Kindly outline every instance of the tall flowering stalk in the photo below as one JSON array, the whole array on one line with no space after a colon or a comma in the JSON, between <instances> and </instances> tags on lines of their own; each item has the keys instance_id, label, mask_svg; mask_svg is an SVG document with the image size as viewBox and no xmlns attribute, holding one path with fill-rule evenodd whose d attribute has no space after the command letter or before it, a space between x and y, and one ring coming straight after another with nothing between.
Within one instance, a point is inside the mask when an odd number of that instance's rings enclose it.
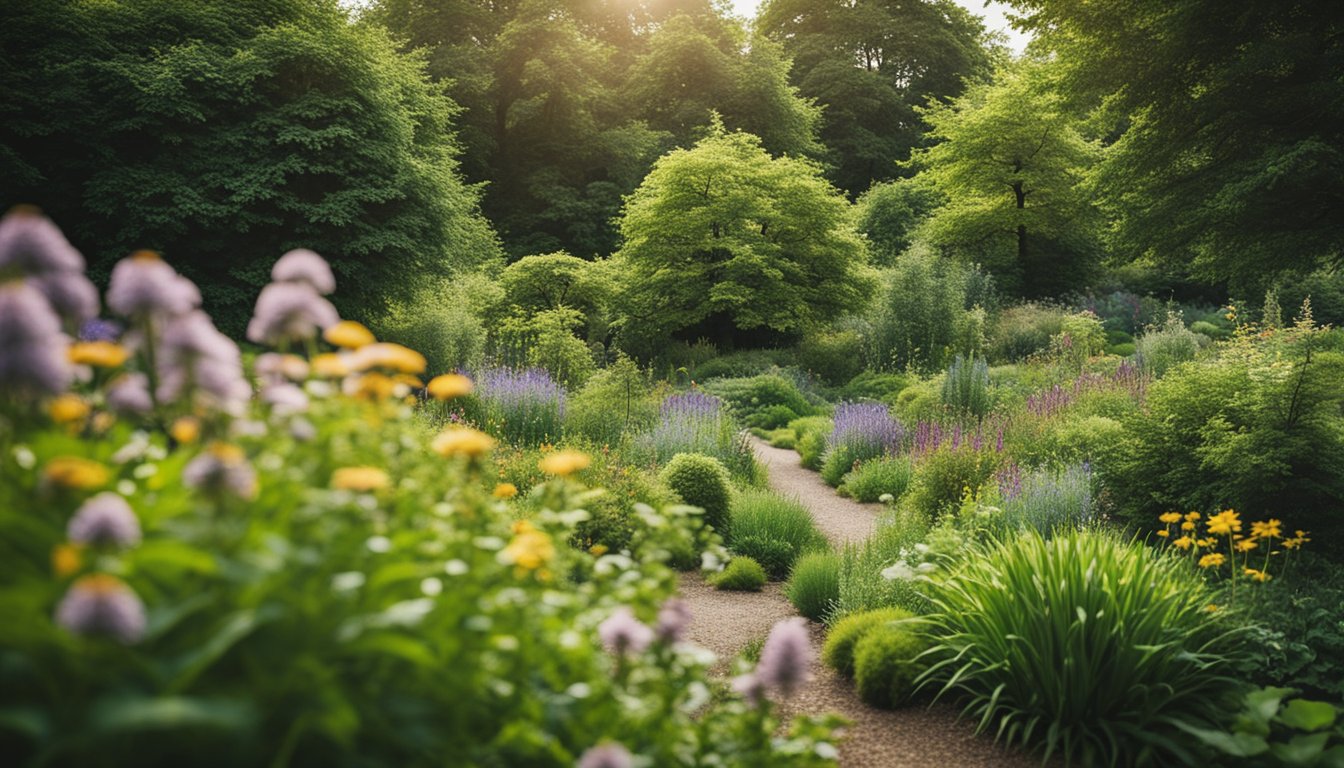
<instances>
[{"instance_id":1,"label":"tall flowering stalk","mask_svg":"<svg viewBox=\"0 0 1344 768\"><path fill-rule=\"evenodd\" d=\"M863 460L898 451L904 440L905 435L902 425L892 417L885 405L874 403L842 403L836 407L834 415L834 427L828 441L828 447L833 450L842 448L857 460Z\"/></svg>"},{"instance_id":2,"label":"tall flowering stalk","mask_svg":"<svg viewBox=\"0 0 1344 768\"><path fill-rule=\"evenodd\" d=\"M1028 397L1026 407L1031 414L1043 418L1051 416L1073 404L1082 395L1093 392L1120 390L1128 391L1135 399L1141 399L1146 389L1147 379L1139 367L1125 360L1112 374L1106 375L1085 371L1067 385L1055 385L1049 389L1043 390Z\"/></svg>"},{"instance_id":3,"label":"tall flowering stalk","mask_svg":"<svg viewBox=\"0 0 1344 768\"><path fill-rule=\"evenodd\" d=\"M976 450L991 450L996 453L1004 453L1004 426L1000 423L983 422L973 429L966 428L957 422L949 426L933 420L921 420L914 427L907 442L907 449L910 455L918 458L943 448L948 448L954 450L966 447Z\"/></svg>"},{"instance_id":4,"label":"tall flowering stalk","mask_svg":"<svg viewBox=\"0 0 1344 768\"><path fill-rule=\"evenodd\" d=\"M536 368L517 370L502 368L486 369L476 377L476 390L484 407L486 420L494 430L508 441L520 444L539 444L560 437L565 407L565 391L546 371Z\"/></svg>"},{"instance_id":5,"label":"tall flowering stalk","mask_svg":"<svg viewBox=\"0 0 1344 768\"><path fill-rule=\"evenodd\" d=\"M663 403L660 409L660 419L652 433L652 440L658 464L663 464L679 453L699 453L716 456L719 452L720 439L728 418L724 401L715 396L699 392L670 395Z\"/></svg>"}]
</instances>

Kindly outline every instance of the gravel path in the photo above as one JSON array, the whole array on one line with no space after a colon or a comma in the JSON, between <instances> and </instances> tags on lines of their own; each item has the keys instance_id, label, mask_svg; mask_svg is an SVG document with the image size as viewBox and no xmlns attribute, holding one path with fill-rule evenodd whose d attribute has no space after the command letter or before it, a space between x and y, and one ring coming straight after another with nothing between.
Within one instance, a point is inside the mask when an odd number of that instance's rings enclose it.
<instances>
[{"instance_id":1,"label":"gravel path","mask_svg":"<svg viewBox=\"0 0 1344 768\"><path fill-rule=\"evenodd\" d=\"M782 715L838 713L851 721L840 744L840 765L844 768L1026 768L1040 763L1022 754L996 747L990 738L975 735L972 722L957 720L957 711L945 706L884 711L868 707L859 700L851 683L817 661L811 682L782 707ZM681 577L681 593L691 606L692 620L687 639L715 652L721 659L720 670L753 639L764 637L775 622L795 614L778 583L771 583L760 593L720 592L707 585L697 572ZM812 512L819 528L835 543L860 541L870 534L882 507L841 498L814 473L802 468L796 452L771 447L758 440L753 440L758 459L768 467L770 487L780 493L798 497ZM814 648L819 649L825 637L820 624L810 624Z\"/></svg>"}]
</instances>

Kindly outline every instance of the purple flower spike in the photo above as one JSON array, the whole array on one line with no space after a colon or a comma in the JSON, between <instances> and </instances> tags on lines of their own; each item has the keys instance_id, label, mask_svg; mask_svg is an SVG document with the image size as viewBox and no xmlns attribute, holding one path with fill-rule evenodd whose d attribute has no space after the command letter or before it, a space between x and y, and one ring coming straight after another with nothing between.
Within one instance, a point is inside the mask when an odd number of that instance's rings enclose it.
<instances>
[{"instance_id":1,"label":"purple flower spike","mask_svg":"<svg viewBox=\"0 0 1344 768\"><path fill-rule=\"evenodd\" d=\"M320 330L334 325L340 320L334 305L320 296L308 283L294 282L279 282L267 285L259 295L253 317L247 328L247 339L257 343L277 344L289 341L300 341L311 338Z\"/></svg>"},{"instance_id":2,"label":"purple flower spike","mask_svg":"<svg viewBox=\"0 0 1344 768\"><path fill-rule=\"evenodd\" d=\"M674 597L667 600L662 606L658 614L655 631L659 639L666 643L674 643L681 640L691 621L691 612L688 604L683 599Z\"/></svg>"},{"instance_id":3,"label":"purple flower spike","mask_svg":"<svg viewBox=\"0 0 1344 768\"><path fill-rule=\"evenodd\" d=\"M607 742L590 748L582 754L578 763L578 768L632 768L633 760L629 751L619 743Z\"/></svg>"},{"instance_id":4,"label":"purple flower spike","mask_svg":"<svg viewBox=\"0 0 1344 768\"><path fill-rule=\"evenodd\" d=\"M765 700L765 687L761 679L757 674L750 673L735 677L732 681L731 685L734 692L741 696L752 706L758 706Z\"/></svg>"},{"instance_id":5,"label":"purple flower spike","mask_svg":"<svg viewBox=\"0 0 1344 768\"><path fill-rule=\"evenodd\" d=\"M99 309L98 291L84 275L85 261L54 224L35 208L20 205L0 219L0 273L26 278L46 299L58 315L75 325L97 316Z\"/></svg>"},{"instance_id":6,"label":"purple flower spike","mask_svg":"<svg viewBox=\"0 0 1344 768\"><path fill-rule=\"evenodd\" d=\"M146 625L145 608L138 596L121 580L107 574L94 574L82 578L75 582L60 603L56 612L56 622L68 631L83 635L105 634L125 644L133 644L143 637Z\"/></svg>"},{"instance_id":7,"label":"purple flower spike","mask_svg":"<svg viewBox=\"0 0 1344 768\"><path fill-rule=\"evenodd\" d=\"M878 403L842 403L836 407L834 415L834 427L828 442L831 448L843 446L856 459L871 459L886 453L896 453L904 441L904 431L900 423L891 416L886 406Z\"/></svg>"},{"instance_id":8,"label":"purple flower spike","mask_svg":"<svg viewBox=\"0 0 1344 768\"><path fill-rule=\"evenodd\" d=\"M329 295L335 291L335 278L327 261L313 251L305 249L295 249L284 254L275 264L272 271L272 280L276 282L303 283L308 285L321 295Z\"/></svg>"},{"instance_id":9,"label":"purple flower spike","mask_svg":"<svg viewBox=\"0 0 1344 768\"><path fill-rule=\"evenodd\" d=\"M72 542L83 544L107 544L120 547L129 547L139 543L142 534L136 515L123 497L112 492L103 492L85 501L68 524L67 535Z\"/></svg>"},{"instance_id":10,"label":"purple flower spike","mask_svg":"<svg viewBox=\"0 0 1344 768\"><path fill-rule=\"evenodd\" d=\"M808 678L812 655L811 644L804 618L794 617L775 624L765 642L755 674L767 689L776 690L784 697L788 697L802 686Z\"/></svg>"},{"instance_id":11,"label":"purple flower spike","mask_svg":"<svg viewBox=\"0 0 1344 768\"><path fill-rule=\"evenodd\" d=\"M622 656L627 653L639 653L646 649L654 639L654 631L634 617L629 608L621 607L612 616L599 625L598 633L605 647L612 653L618 656Z\"/></svg>"}]
</instances>

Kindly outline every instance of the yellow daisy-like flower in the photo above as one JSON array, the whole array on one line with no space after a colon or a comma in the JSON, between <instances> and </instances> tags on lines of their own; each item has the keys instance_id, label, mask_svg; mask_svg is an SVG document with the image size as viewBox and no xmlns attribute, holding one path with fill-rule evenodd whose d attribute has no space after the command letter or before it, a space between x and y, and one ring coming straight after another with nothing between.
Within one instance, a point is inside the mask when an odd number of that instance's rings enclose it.
<instances>
[{"instance_id":1,"label":"yellow daisy-like flower","mask_svg":"<svg viewBox=\"0 0 1344 768\"><path fill-rule=\"evenodd\" d=\"M1271 519L1268 521L1257 521L1252 523L1252 536L1259 538L1265 538L1270 539L1282 537L1282 522L1277 519Z\"/></svg>"},{"instance_id":2,"label":"yellow daisy-like flower","mask_svg":"<svg viewBox=\"0 0 1344 768\"><path fill-rule=\"evenodd\" d=\"M473 390L473 382L466 376L459 374L445 374L433 378L429 383L427 389L430 395L438 400L445 401L470 394Z\"/></svg>"},{"instance_id":3,"label":"yellow daisy-like flower","mask_svg":"<svg viewBox=\"0 0 1344 768\"><path fill-rule=\"evenodd\" d=\"M446 430L438 435L432 443L432 449L437 453L445 457L462 456L473 458L479 457L489 452L495 446L495 440L488 435L475 429L464 427L454 427Z\"/></svg>"},{"instance_id":4,"label":"yellow daisy-like flower","mask_svg":"<svg viewBox=\"0 0 1344 768\"><path fill-rule=\"evenodd\" d=\"M332 353L325 353L314 356L311 361L311 368L314 375L323 378L340 378L350 373L352 369L349 361L346 356Z\"/></svg>"},{"instance_id":5,"label":"yellow daisy-like flower","mask_svg":"<svg viewBox=\"0 0 1344 768\"><path fill-rule=\"evenodd\" d=\"M1198 547L1203 548L1214 546L1216 544L1216 540L1212 538L1204 538L1202 539L1198 539L1196 543Z\"/></svg>"},{"instance_id":6,"label":"yellow daisy-like flower","mask_svg":"<svg viewBox=\"0 0 1344 768\"><path fill-rule=\"evenodd\" d=\"M103 464L83 458L70 456L60 456L49 460L44 469L44 478L53 484L77 490L91 490L102 487L110 480L110 472Z\"/></svg>"},{"instance_id":7,"label":"yellow daisy-like flower","mask_svg":"<svg viewBox=\"0 0 1344 768\"><path fill-rule=\"evenodd\" d=\"M361 492L370 492L384 489L389 486L390 480L388 474L380 468L367 466L352 466L339 468L334 471L331 478L331 485L334 489Z\"/></svg>"},{"instance_id":8,"label":"yellow daisy-like flower","mask_svg":"<svg viewBox=\"0 0 1344 768\"><path fill-rule=\"evenodd\" d=\"M55 547L52 552L51 561L54 574L61 579L67 578L78 572L83 566L83 556L82 547L76 544L64 543Z\"/></svg>"},{"instance_id":9,"label":"yellow daisy-like flower","mask_svg":"<svg viewBox=\"0 0 1344 768\"><path fill-rule=\"evenodd\" d=\"M68 358L73 364L107 368L113 368L118 367L125 363L129 356L129 351L119 344L109 341L100 340L75 342L68 349Z\"/></svg>"},{"instance_id":10,"label":"yellow daisy-like flower","mask_svg":"<svg viewBox=\"0 0 1344 768\"><path fill-rule=\"evenodd\" d=\"M544 473L550 475L564 477L587 468L591 465L591 459L587 454L572 450L562 450L547 456L539 462L538 467Z\"/></svg>"},{"instance_id":11,"label":"yellow daisy-like flower","mask_svg":"<svg viewBox=\"0 0 1344 768\"><path fill-rule=\"evenodd\" d=\"M1183 536L1171 542L1173 545L1182 550L1189 550L1194 543L1193 539L1188 536Z\"/></svg>"},{"instance_id":12,"label":"yellow daisy-like flower","mask_svg":"<svg viewBox=\"0 0 1344 768\"><path fill-rule=\"evenodd\" d=\"M1185 520L1190 521L1196 521L1201 519L1201 514L1197 511L1192 511L1185 515Z\"/></svg>"},{"instance_id":13,"label":"yellow daisy-like flower","mask_svg":"<svg viewBox=\"0 0 1344 768\"><path fill-rule=\"evenodd\" d=\"M1238 513L1230 509L1222 512L1209 518L1207 525L1209 532L1216 535L1226 535L1235 532L1239 532L1242 528Z\"/></svg>"},{"instance_id":14,"label":"yellow daisy-like flower","mask_svg":"<svg viewBox=\"0 0 1344 768\"><path fill-rule=\"evenodd\" d=\"M1221 566L1225 561L1225 556L1220 553L1210 553L1201 557L1198 563L1199 567L1204 568L1208 568Z\"/></svg>"},{"instance_id":15,"label":"yellow daisy-like flower","mask_svg":"<svg viewBox=\"0 0 1344 768\"><path fill-rule=\"evenodd\" d=\"M1158 516L1161 522L1169 524L1181 521L1182 515L1177 512L1169 512Z\"/></svg>"},{"instance_id":16,"label":"yellow daisy-like flower","mask_svg":"<svg viewBox=\"0 0 1344 768\"><path fill-rule=\"evenodd\" d=\"M326 329L323 334L323 338L329 343L343 348L358 349L376 342L376 338L368 328L357 322L349 320L342 320Z\"/></svg>"},{"instance_id":17,"label":"yellow daisy-like flower","mask_svg":"<svg viewBox=\"0 0 1344 768\"><path fill-rule=\"evenodd\" d=\"M392 377L379 372L371 372L360 376L347 391L354 397L367 400L384 400L397 394L399 385L406 386ZM349 380L345 384L352 384Z\"/></svg>"},{"instance_id":18,"label":"yellow daisy-like flower","mask_svg":"<svg viewBox=\"0 0 1344 768\"><path fill-rule=\"evenodd\" d=\"M500 554L504 561L528 570L536 570L547 564L554 558L556 551L553 543L546 533L536 530L529 525L515 536Z\"/></svg>"},{"instance_id":19,"label":"yellow daisy-like flower","mask_svg":"<svg viewBox=\"0 0 1344 768\"><path fill-rule=\"evenodd\" d=\"M1257 582L1264 582L1270 579L1272 577L1267 572L1251 568L1244 568L1244 574L1250 577Z\"/></svg>"},{"instance_id":20,"label":"yellow daisy-like flower","mask_svg":"<svg viewBox=\"0 0 1344 768\"><path fill-rule=\"evenodd\" d=\"M511 499L518 495L518 490L516 484L504 482L496 485L492 493L495 498L504 499Z\"/></svg>"},{"instance_id":21,"label":"yellow daisy-like flower","mask_svg":"<svg viewBox=\"0 0 1344 768\"><path fill-rule=\"evenodd\" d=\"M1160 537L1166 538L1170 536L1170 531L1163 529L1165 530L1160 530L1156 531L1156 535Z\"/></svg>"},{"instance_id":22,"label":"yellow daisy-like flower","mask_svg":"<svg viewBox=\"0 0 1344 768\"><path fill-rule=\"evenodd\" d=\"M201 425L199 420L193 417L181 417L173 422L169 429L169 433L174 440L181 444L193 444L199 439Z\"/></svg>"},{"instance_id":23,"label":"yellow daisy-like flower","mask_svg":"<svg viewBox=\"0 0 1344 768\"><path fill-rule=\"evenodd\" d=\"M1248 552L1257 548L1259 543L1253 539L1247 539L1237 542L1235 549L1240 552Z\"/></svg>"},{"instance_id":24,"label":"yellow daisy-like flower","mask_svg":"<svg viewBox=\"0 0 1344 768\"><path fill-rule=\"evenodd\" d=\"M367 370L371 368L382 368L401 373L416 374L423 373L428 365L424 356L418 352L399 344L383 342L370 344L359 349L356 355L354 364L357 370Z\"/></svg>"},{"instance_id":25,"label":"yellow daisy-like flower","mask_svg":"<svg viewBox=\"0 0 1344 768\"><path fill-rule=\"evenodd\" d=\"M48 412L51 418L55 423L64 425L69 424L83 423L87 418L91 410L89 404L82 398L73 394L63 394L52 400L48 407Z\"/></svg>"},{"instance_id":26,"label":"yellow daisy-like flower","mask_svg":"<svg viewBox=\"0 0 1344 768\"><path fill-rule=\"evenodd\" d=\"M1194 531L1196 528L1196 524L1191 521L1186 521L1181 524L1181 531Z\"/></svg>"}]
</instances>

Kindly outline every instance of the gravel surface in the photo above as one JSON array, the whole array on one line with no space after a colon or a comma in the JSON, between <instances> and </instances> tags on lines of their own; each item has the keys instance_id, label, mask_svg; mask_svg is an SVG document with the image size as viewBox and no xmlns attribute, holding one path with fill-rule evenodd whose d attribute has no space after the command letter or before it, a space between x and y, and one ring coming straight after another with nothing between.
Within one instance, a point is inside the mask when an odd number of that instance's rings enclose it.
<instances>
[{"instance_id":1,"label":"gravel surface","mask_svg":"<svg viewBox=\"0 0 1344 768\"><path fill-rule=\"evenodd\" d=\"M957 719L957 711L945 706L915 707L894 711L877 710L860 702L851 683L814 660L811 682L781 708L781 715L838 713L851 722L840 743L840 765L846 768L1023 768L1040 764L1022 753L997 747L989 737L975 735L973 722ZM692 620L687 639L715 652L720 657L719 672L726 672L728 662L754 638L764 637L775 622L795 614L778 583L771 583L760 593L718 591L707 585L699 574L693 573L681 577L681 593L691 606ZM769 486L778 492L798 497L812 512L820 529L835 543L862 540L871 532L882 506L862 504L836 496L817 474L801 468L796 452L774 448L754 439L757 456L769 469ZM824 639L824 627L810 623L814 649L819 650Z\"/></svg>"}]
</instances>

